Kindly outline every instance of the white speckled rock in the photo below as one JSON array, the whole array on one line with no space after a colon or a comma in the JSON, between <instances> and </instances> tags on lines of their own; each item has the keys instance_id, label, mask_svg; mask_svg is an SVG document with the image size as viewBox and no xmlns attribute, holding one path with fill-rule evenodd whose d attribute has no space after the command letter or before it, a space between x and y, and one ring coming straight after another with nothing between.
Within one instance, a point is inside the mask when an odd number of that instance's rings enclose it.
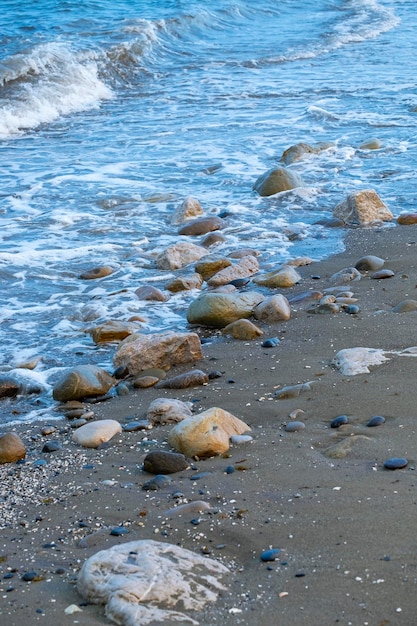
<instances>
[{"instance_id":1,"label":"white speckled rock","mask_svg":"<svg viewBox=\"0 0 417 626\"><path fill-rule=\"evenodd\" d=\"M118 421L109 419L110 420L102 420L90 422L75 430L73 434L73 441L87 448L96 448L102 444L110 440L118 433L122 432L122 427Z\"/></svg>"},{"instance_id":2,"label":"white speckled rock","mask_svg":"<svg viewBox=\"0 0 417 626\"><path fill-rule=\"evenodd\" d=\"M364 225L382 221L389 221L393 220L393 215L385 204L374 190L370 189L367 189L351 193L346 198L333 209L333 216L342 220L345 224L352 225Z\"/></svg>"}]
</instances>

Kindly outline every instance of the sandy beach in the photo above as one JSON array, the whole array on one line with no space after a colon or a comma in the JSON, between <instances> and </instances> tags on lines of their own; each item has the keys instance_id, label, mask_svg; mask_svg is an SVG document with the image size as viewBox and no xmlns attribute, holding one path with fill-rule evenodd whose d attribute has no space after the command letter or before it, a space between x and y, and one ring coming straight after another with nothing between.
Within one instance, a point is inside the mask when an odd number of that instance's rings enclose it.
<instances>
[{"instance_id":1,"label":"sandy beach","mask_svg":"<svg viewBox=\"0 0 417 626\"><path fill-rule=\"evenodd\" d=\"M13 626L42 623L46 626L109 624L102 606L87 604L76 590L77 573L86 559L99 550L140 538L172 543L220 561L230 569L216 603L191 616L203 626L214 624L321 626L339 625L410 626L416 623L417 543L415 530L416 500L416 357L398 353L417 344L414 328L417 312L394 313L393 306L417 296L417 225L348 230L346 236L346 251L326 260L298 268L303 282L282 292L288 298L304 292L329 288L332 274L354 264L365 254L382 257L394 276L376 280L367 272L347 286L357 299L358 313L308 314L309 300L293 302L291 320L268 326L258 322L265 336L253 341L237 341L205 328L203 335L213 340L203 345L204 360L193 365L206 372L222 372L207 385L180 390L147 388L92 406L97 419L117 419L122 425L144 417L151 401L161 396L192 402L196 413L217 405L249 424L253 441L232 446L226 456L190 462L190 469L170 475L171 483L157 491L144 491L141 486L152 477L142 470L143 459L150 450L171 449L166 439L171 426L119 434L104 449L85 449L72 442L71 424L63 419L54 424L59 429L48 436L40 435L45 423L15 427L28 448L27 463L1 465L0 622ZM387 360L366 373L352 376L342 374L331 362L338 351L357 346L384 350ZM179 503L202 499L212 507L199 515L165 516L165 512ZM282 387L311 382L310 388L296 398L278 399L273 394ZM385 460L405 456L407 467L393 471L384 468ZM41 451L47 439L59 439L63 449L47 454ZM277 560L261 562L260 554L271 547L281 549ZM304 429L289 433L284 427L296 418L306 424ZM331 429L331 420L342 414L348 417L347 425ZM374 429L366 426L370 418L383 415L386 421ZM281 340L275 348L262 348L262 341L270 336ZM123 526L128 532L121 536L110 535L112 528ZM70 604L81 608L81 612L64 613ZM35 573L32 581L22 580L24 573ZM175 368L175 374L191 369L187 366ZM33 465L43 458L47 465Z\"/></svg>"}]
</instances>

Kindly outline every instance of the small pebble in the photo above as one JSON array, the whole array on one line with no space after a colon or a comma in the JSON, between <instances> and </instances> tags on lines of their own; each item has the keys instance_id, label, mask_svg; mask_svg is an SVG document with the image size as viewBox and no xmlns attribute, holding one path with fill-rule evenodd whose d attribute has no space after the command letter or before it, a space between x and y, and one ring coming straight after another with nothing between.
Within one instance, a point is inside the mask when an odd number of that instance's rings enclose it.
<instances>
[{"instance_id":1,"label":"small pebble","mask_svg":"<svg viewBox=\"0 0 417 626\"><path fill-rule=\"evenodd\" d=\"M222 372L215 370L216 371L212 371L208 374L208 378L211 380L222 377Z\"/></svg>"},{"instance_id":2,"label":"small pebble","mask_svg":"<svg viewBox=\"0 0 417 626\"><path fill-rule=\"evenodd\" d=\"M344 307L344 311L348 314L352 315L356 314L360 312L360 308L358 305L352 304Z\"/></svg>"},{"instance_id":3,"label":"small pebble","mask_svg":"<svg viewBox=\"0 0 417 626\"><path fill-rule=\"evenodd\" d=\"M48 425L44 427L41 432L42 435L45 436L49 435L56 431L57 429L56 427L51 425Z\"/></svg>"},{"instance_id":4,"label":"small pebble","mask_svg":"<svg viewBox=\"0 0 417 626\"><path fill-rule=\"evenodd\" d=\"M272 348L278 346L280 342L278 338L274 337L275 338L270 338L265 340L261 345L265 348Z\"/></svg>"},{"instance_id":5,"label":"small pebble","mask_svg":"<svg viewBox=\"0 0 417 626\"><path fill-rule=\"evenodd\" d=\"M405 458L400 458L395 457L387 459L384 463L384 467L391 470L400 469L406 467L408 464L408 460Z\"/></svg>"},{"instance_id":6,"label":"small pebble","mask_svg":"<svg viewBox=\"0 0 417 626\"><path fill-rule=\"evenodd\" d=\"M230 465L226 467L225 472L227 474L231 474L235 472L235 470L234 466Z\"/></svg>"},{"instance_id":7,"label":"small pebble","mask_svg":"<svg viewBox=\"0 0 417 626\"><path fill-rule=\"evenodd\" d=\"M298 571L297 573L296 571L295 577L300 578L305 576L305 572L303 571Z\"/></svg>"},{"instance_id":8,"label":"small pebble","mask_svg":"<svg viewBox=\"0 0 417 626\"><path fill-rule=\"evenodd\" d=\"M368 427L375 427L380 425L384 423L385 422L385 418L382 416L377 415L379 416L374 416L374 417L370 419L366 425Z\"/></svg>"},{"instance_id":9,"label":"small pebble","mask_svg":"<svg viewBox=\"0 0 417 626\"><path fill-rule=\"evenodd\" d=\"M345 415L340 415L335 418L331 421L330 426L332 428L338 428L343 425L345 425L349 423L348 417Z\"/></svg>"},{"instance_id":10,"label":"small pebble","mask_svg":"<svg viewBox=\"0 0 417 626\"><path fill-rule=\"evenodd\" d=\"M196 473L198 474L193 474L190 478L190 480L195 481L200 480L212 474L208 471L203 471L201 472Z\"/></svg>"},{"instance_id":11,"label":"small pebble","mask_svg":"<svg viewBox=\"0 0 417 626\"><path fill-rule=\"evenodd\" d=\"M128 423L123 426L123 430L126 432L133 432L141 430L147 430L152 428L152 427L151 423L147 420L137 420Z\"/></svg>"},{"instance_id":12,"label":"small pebble","mask_svg":"<svg viewBox=\"0 0 417 626\"><path fill-rule=\"evenodd\" d=\"M199 518L192 518L194 519L190 520L190 523L194 525L199 525L201 523L201 519Z\"/></svg>"},{"instance_id":13,"label":"small pebble","mask_svg":"<svg viewBox=\"0 0 417 626\"><path fill-rule=\"evenodd\" d=\"M47 465L47 461L42 459L37 459L39 460L34 461L33 466L38 467L46 466Z\"/></svg>"},{"instance_id":14,"label":"small pebble","mask_svg":"<svg viewBox=\"0 0 417 626\"><path fill-rule=\"evenodd\" d=\"M120 527L115 527L111 530L110 535L115 536L122 536L129 533L129 530L126 528L122 526L118 526Z\"/></svg>"},{"instance_id":15,"label":"small pebble","mask_svg":"<svg viewBox=\"0 0 417 626\"><path fill-rule=\"evenodd\" d=\"M29 582L35 580L38 576L39 575L35 572L34 571L30 572L27 572L22 575L21 579L24 581Z\"/></svg>"},{"instance_id":16,"label":"small pebble","mask_svg":"<svg viewBox=\"0 0 417 626\"><path fill-rule=\"evenodd\" d=\"M305 426L304 422L298 421L292 421L294 422L289 422L285 427L285 431L288 432L296 432L304 429L306 427Z\"/></svg>"},{"instance_id":17,"label":"small pebble","mask_svg":"<svg viewBox=\"0 0 417 626\"><path fill-rule=\"evenodd\" d=\"M149 491L154 491L158 490L172 482L170 476L161 475L157 475L143 484L142 490Z\"/></svg>"},{"instance_id":18,"label":"small pebble","mask_svg":"<svg viewBox=\"0 0 417 626\"><path fill-rule=\"evenodd\" d=\"M275 561L280 553L280 549L270 549L263 552L260 557L262 562L266 562Z\"/></svg>"},{"instance_id":19,"label":"small pebble","mask_svg":"<svg viewBox=\"0 0 417 626\"><path fill-rule=\"evenodd\" d=\"M43 454L44 453L49 453L57 451L63 448L60 442L55 440L51 440L51 441L45 443L45 444L42 449Z\"/></svg>"}]
</instances>

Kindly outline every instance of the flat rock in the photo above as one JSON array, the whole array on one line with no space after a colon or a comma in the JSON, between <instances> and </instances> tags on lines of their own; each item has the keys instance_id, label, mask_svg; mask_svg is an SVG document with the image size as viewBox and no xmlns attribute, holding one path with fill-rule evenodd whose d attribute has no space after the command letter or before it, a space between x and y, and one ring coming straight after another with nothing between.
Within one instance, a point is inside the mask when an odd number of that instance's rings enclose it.
<instances>
[{"instance_id":1,"label":"flat rock","mask_svg":"<svg viewBox=\"0 0 417 626\"><path fill-rule=\"evenodd\" d=\"M107 266L98 266L80 274L79 278L83 280L90 280L102 278L111 275L115 271L113 267Z\"/></svg>"},{"instance_id":2,"label":"flat rock","mask_svg":"<svg viewBox=\"0 0 417 626\"><path fill-rule=\"evenodd\" d=\"M248 255L242 258L236 263L219 271L207 281L208 287L216 287L227 284L234 280L241 278L245 278L254 275L259 269L259 264L256 257Z\"/></svg>"},{"instance_id":3,"label":"flat rock","mask_svg":"<svg viewBox=\"0 0 417 626\"><path fill-rule=\"evenodd\" d=\"M66 402L70 400L81 400L87 397L98 396L106 394L114 384L114 380L110 374L101 368L94 365L81 365L67 371L57 382L53 388L53 399L60 402Z\"/></svg>"},{"instance_id":4,"label":"flat rock","mask_svg":"<svg viewBox=\"0 0 417 626\"><path fill-rule=\"evenodd\" d=\"M268 297L264 300L255 308L254 313L255 318L266 323L272 323L289 320L291 316L291 311L289 303L286 297L280 294Z\"/></svg>"},{"instance_id":5,"label":"flat rock","mask_svg":"<svg viewBox=\"0 0 417 626\"><path fill-rule=\"evenodd\" d=\"M251 317L255 308L265 297L261 294L256 292L234 293L220 293L211 292L202 294L189 305L187 313L187 321L191 324L195 324L218 328L222 328L239 319Z\"/></svg>"},{"instance_id":6,"label":"flat rock","mask_svg":"<svg viewBox=\"0 0 417 626\"><path fill-rule=\"evenodd\" d=\"M415 300L410 299L402 301L395 306L392 310L395 313L404 313L412 311L417 310L417 301Z\"/></svg>"},{"instance_id":7,"label":"flat rock","mask_svg":"<svg viewBox=\"0 0 417 626\"><path fill-rule=\"evenodd\" d=\"M371 189L366 189L359 191L350 193L347 198L337 205L333 210L333 216L342 220L346 225L358 225L363 226L377 222L394 220L391 212L375 191Z\"/></svg>"},{"instance_id":8,"label":"flat rock","mask_svg":"<svg viewBox=\"0 0 417 626\"><path fill-rule=\"evenodd\" d=\"M247 319L240 319L233 322L222 329L222 334L231 336L235 339L240 340L245 340L249 341L257 338L263 335L263 331L249 320Z\"/></svg>"},{"instance_id":9,"label":"flat rock","mask_svg":"<svg viewBox=\"0 0 417 626\"><path fill-rule=\"evenodd\" d=\"M152 425L174 424L179 422L192 415L192 403L170 398L157 398L150 403L146 415L147 418Z\"/></svg>"},{"instance_id":10,"label":"flat rock","mask_svg":"<svg viewBox=\"0 0 417 626\"><path fill-rule=\"evenodd\" d=\"M198 236L206 234L213 231L219 230L225 227L226 223L222 218L215 216L200 217L190 221L179 229L178 234L188 236Z\"/></svg>"},{"instance_id":11,"label":"flat rock","mask_svg":"<svg viewBox=\"0 0 417 626\"><path fill-rule=\"evenodd\" d=\"M26 447L22 440L16 433L12 432L8 432L0 437L0 464L15 462L25 458L26 454Z\"/></svg>"},{"instance_id":12,"label":"flat rock","mask_svg":"<svg viewBox=\"0 0 417 626\"><path fill-rule=\"evenodd\" d=\"M304 186L304 182L300 176L294 172L282 167L277 167L269 170L258 178L254 183L253 188L261 196L266 197L285 191Z\"/></svg>"},{"instance_id":13,"label":"flat rock","mask_svg":"<svg viewBox=\"0 0 417 626\"><path fill-rule=\"evenodd\" d=\"M159 269L166 270L176 270L195 262L202 257L208 254L207 249L188 242L179 242L167 247L156 259L156 265Z\"/></svg>"},{"instance_id":14,"label":"flat rock","mask_svg":"<svg viewBox=\"0 0 417 626\"><path fill-rule=\"evenodd\" d=\"M197 262L194 267L195 271L202 276L203 280L208 280L217 273L226 268L231 266L232 262L229 258L222 256L218 255L210 254Z\"/></svg>"},{"instance_id":15,"label":"flat rock","mask_svg":"<svg viewBox=\"0 0 417 626\"><path fill-rule=\"evenodd\" d=\"M143 462L143 469L147 472L153 474L170 474L182 471L188 468L189 464L186 458L183 454L161 450L155 450L149 453L148 453Z\"/></svg>"},{"instance_id":16,"label":"flat rock","mask_svg":"<svg viewBox=\"0 0 417 626\"><path fill-rule=\"evenodd\" d=\"M203 277L198 273L196 272L189 275L176 277L172 279L165 285L165 289L166 289L172 293L177 293L182 291L186 291L196 289L201 289L203 282Z\"/></svg>"},{"instance_id":17,"label":"flat rock","mask_svg":"<svg viewBox=\"0 0 417 626\"><path fill-rule=\"evenodd\" d=\"M196 333L182 333L166 332L141 336L133 335L122 342L119 347L114 358L114 367L125 366L128 370L130 375L137 375L141 372L150 368L157 368L168 370L175 365L194 362L203 359L200 338Z\"/></svg>"},{"instance_id":18,"label":"flat rock","mask_svg":"<svg viewBox=\"0 0 417 626\"><path fill-rule=\"evenodd\" d=\"M167 378L157 383L157 388L178 389L183 389L191 387L203 385L209 383L209 378L207 374L200 370L196 369L183 373L171 378Z\"/></svg>"},{"instance_id":19,"label":"flat rock","mask_svg":"<svg viewBox=\"0 0 417 626\"><path fill-rule=\"evenodd\" d=\"M230 413L218 407L213 407L197 415L187 418L175 426L171 431L168 438L169 443L177 450L189 457L196 457L203 458L222 454L228 450L230 446L230 437L235 434L242 434L251 430L248 425Z\"/></svg>"},{"instance_id":20,"label":"flat rock","mask_svg":"<svg viewBox=\"0 0 417 626\"><path fill-rule=\"evenodd\" d=\"M132 542L127 542L99 552L89 558L82 567L78 575L77 584L78 591L88 603L104 605L107 618L119 625L126 626L172 623L176 621L199 624L183 611L201 611L207 603L216 601L218 592L225 589L220 579L231 572L219 562L172 544L145 540Z\"/></svg>"},{"instance_id":21,"label":"flat rock","mask_svg":"<svg viewBox=\"0 0 417 626\"><path fill-rule=\"evenodd\" d=\"M102 420L90 422L75 430L72 437L73 441L84 447L91 448L98 448L100 445L109 441L118 433L122 432L122 428L119 422L115 420L107 419L109 420Z\"/></svg>"},{"instance_id":22,"label":"flat rock","mask_svg":"<svg viewBox=\"0 0 417 626\"><path fill-rule=\"evenodd\" d=\"M301 281L301 275L295 270L293 266L284 266L282 267L267 273L256 276L253 278L253 282L258 285L273 288L287 288L293 286Z\"/></svg>"},{"instance_id":23,"label":"flat rock","mask_svg":"<svg viewBox=\"0 0 417 626\"><path fill-rule=\"evenodd\" d=\"M382 269L375 272L371 274L371 279L374 279L379 280L384 279L391 278L395 276L395 273L391 270L387 268L386 269Z\"/></svg>"}]
</instances>

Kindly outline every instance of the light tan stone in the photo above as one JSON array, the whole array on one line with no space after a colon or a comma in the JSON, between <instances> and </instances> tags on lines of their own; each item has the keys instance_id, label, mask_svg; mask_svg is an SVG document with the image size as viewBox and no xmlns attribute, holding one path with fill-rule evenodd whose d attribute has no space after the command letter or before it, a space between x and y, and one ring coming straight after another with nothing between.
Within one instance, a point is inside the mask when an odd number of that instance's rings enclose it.
<instances>
[{"instance_id":1,"label":"light tan stone","mask_svg":"<svg viewBox=\"0 0 417 626\"><path fill-rule=\"evenodd\" d=\"M199 201L191 196L187 196L184 200L177 208L173 214L171 222L176 225L181 224L187 221L203 215L204 212Z\"/></svg>"},{"instance_id":2,"label":"light tan stone","mask_svg":"<svg viewBox=\"0 0 417 626\"><path fill-rule=\"evenodd\" d=\"M102 444L110 440L118 433L122 432L122 428L119 422L115 420L108 419L108 420L93 421L86 424L75 430L73 434L73 441L84 447L91 448L96 448Z\"/></svg>"},{"instance_id":3,"label":"light tan stone","mask_svg":"<svg viewBox=\"0 0 417 626\"><path fill-rule=\"evenodd\" d=\"M253 275L259 271L259 264L255 256L249 255L241 259L235 264L223 269L218 272L207 281L208 286L212 287L216 287L227 284L233 280L240 278L245 278Z\"/></svg>"},{"instance_id":4,"label":"light tan stone","mask_svg":"<svg viewBox=\"0 0 417 626\"><path fill-rule=\"evenodd\" d=\"M121 341L138 330L138 325L136 324L114 320L109 320L101 325L94 328L89 331L93 340L96 344L117 341Z\"/></svg>"},{"instance_id":5,"label":"light tan stone","mask_svg":"<svg viewBox=\"0 0 417 626\"><path fill-rule=\"evenodd\" d=\"M291 315L291 311L289 303L286 297L281 294L278 294L265 299L254 309L254 315L256 319L267 323L271 323L290 320Z\"/></svg>"},{"instance_id":6,"label":"light tan stone","mask_svg":"<svg viewBox=\"0 0 417 626\"><path fill-rule=\"evenodd\" d=\"M254 308L265 298L262 294L255 292L234 293L212 292L200 294L189 306L187 313L187 321L191 324L195 324L218 328L222 328L239 319L252 317ZM224 289L227 287L222 287L219 289Z\"/></svg>"},{"instance_id":7,"label":"light tan stone","mask_svg":"<svg viewBox=\"0 0 417 626\"><path fill-rule=\"evenodd\" d=\"M174 270L179 269L198 260L199 259L208 254L207 249L188 242L180 242L172 245L165 249L156 259L156 265L159 269Z\"/></svg>"},{"instance_id":8,"label":"light tan stone","mask_svg":"<svg viewBox=\"0 0 417 626\"><path fill-rule=\"evenodd\" d=\"M222 270L232 265L232 261L229 259L223 256L214 255L210 254L200 260L195 264L194 268L196 272L202 276L203 280L208 280L217 273Z\"/></svg>"},{"instance_id":9,"label":"light tan stone","mask_svg":"<svg viewBox=\"0 0 417 626\"><path fill-rule=\"evenodd\" d=\"M254 277L253 283L271 288L287 288L292 286L301 281L301 275L291 266L284 266L276 270Z\"/></svg>"},{"instance_id":10,"label":"light tan stone","mask_svg":"<svg viewBox=\"0 0 417 626\"><path fill-rule=\"evenodd\" d=\"M0 464L15 462L22 459L26 457L26 448L22 440L16 433L12 432L8 432L0 437Z\"/></svg>"},{"instance_id":11,"label":"light tan stone","mask_svg":"<svg viewBox=\"0 0 417 626\"><path fill-rule=\"evenodd\" d=\"M53 399L62 402L72 400L81 400L86 397L97 396L107 393L114 383L113 377L100 367L93 365L81 365L67 371L57 382L54 386L53 391Z\"/></svg>"},{"instance_id":12,"label":"light tan stone","mask_svg":"<svg viewBox=\"0 0 417 626\"><path fill-rule=\"evenodd\" d=\"M393 215L385 204L374 190L370 189L367 189L349 194L346 199L337 205L333 210L333 216L340 219L347 225L365 225L383 221L389 221L393 220Z\"/></svg>"},{"instance_id":13,"label":"light tan stone","mask_svg":"<svg viewBox=\"0 0 417 626\"><path fill-rule=\"evenodd\" d=\"M277 167L268 171L257 179L254 184L253 189L258 192L259 195L264 197L273 195L280 192L290 190L299 187L303 187L304 183L301 177L296 173L282 167Z\"/></svg>"},{"instance_id":14,"label":"light tan stone","mask_svg":"<svg viewBox=\"0 0 417 626\"><path fill-rule=\"evenodd\" d=\"M222 334L231 336L235 339L240 340L252 340L257 338L263 335L263 331L250 321L247 319L240 319L227 325L222 331Z\"/></svg>"}]
</instances>

